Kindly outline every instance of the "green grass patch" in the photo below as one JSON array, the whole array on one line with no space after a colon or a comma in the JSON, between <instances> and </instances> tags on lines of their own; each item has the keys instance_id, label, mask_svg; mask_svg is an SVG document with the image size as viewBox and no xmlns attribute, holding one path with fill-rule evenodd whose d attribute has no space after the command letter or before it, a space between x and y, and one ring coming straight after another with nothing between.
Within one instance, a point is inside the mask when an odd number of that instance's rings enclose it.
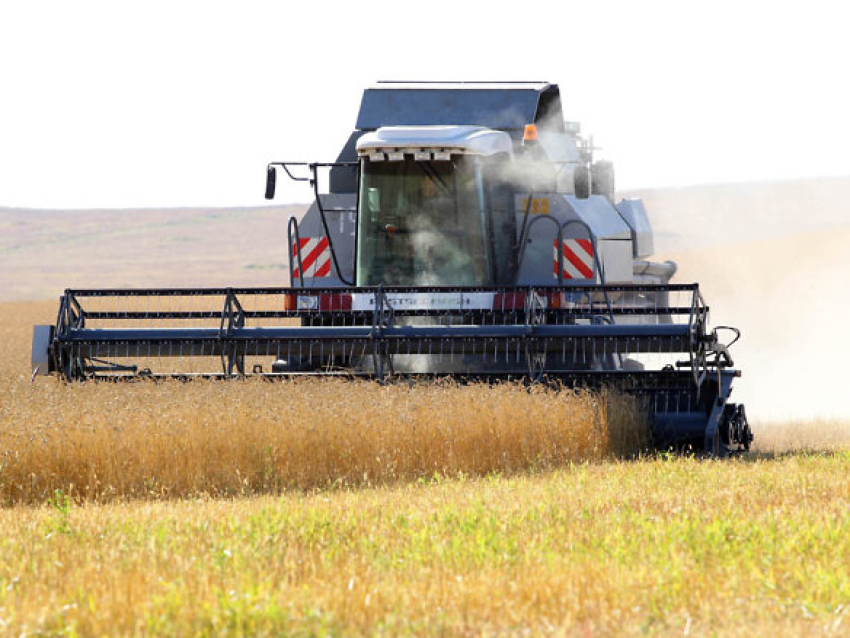
<instances>
[{"instance_id":1,"label":"green grass patch","mask_svg":"<svg viewBox=\"0 0 850 638\"><path fill-rule=\"evenodd\" d=\"M516 475L424 481L391 487L288 493L280 497L74 505L59 492L44 506L0 510L0 622L4 631L79 634L333 635L499 633L683 634L842 633L850 593L850 454L838 452L716 462L691 458L652 458L639 461L578 464L561 470Z\"/></svg>"}]
</instances>

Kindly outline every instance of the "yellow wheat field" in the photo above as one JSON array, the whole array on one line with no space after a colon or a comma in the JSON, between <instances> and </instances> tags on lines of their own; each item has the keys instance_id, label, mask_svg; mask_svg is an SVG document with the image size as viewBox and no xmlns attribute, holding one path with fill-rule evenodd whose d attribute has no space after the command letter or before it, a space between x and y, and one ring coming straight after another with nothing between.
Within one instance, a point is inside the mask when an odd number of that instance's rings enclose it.
<instances>
[{"instance_id":1,"label":"yellow wheat field","mask_svg":"<svg viewBox=\"0 0 850 638\"><path fill-rule=\"evenodd\" d=\"M630 400L617 395L562 392L513 384L491 388L483 385L463 386L448 383L414 387L312 380L300 382L269 383L264 381L66 385L48 382L45 387L13 386L11 407L3 411L0 439L0 499L6 503L42 501L58 489L69 495L100 500L115 497L154 497L253 494L280 490L378 483L438 475L505 473L532 468L549 468L574 461L597 459L639 451L645 442L643 421Z\"/></svg>"},{"instance_id":2,"label":"yellow wheat field","mask_svg":"<svg viewBox=\"0 0 850 638\"><path fill-rule=\"evenodd\" d=\"M850 455L836 453L788 455L780 459L705 460L693 457L656 456L628 462L586 463L538 474L418 482L378 487L240 498L74 504L57 497L44 506L0 509L0 635L303 636L846 636L850 625L850 510Z\"/></svg>"},{"instance_id":3,"label":"yellow wheat field","mask_svg":"<svg viewBox=\"0 0 850 638\"><path fill-rule=\"evenodd\" d=\"M51 322L56 303L0 303L0 341L6 349L0 361L0 504L43 502L58 490L77 499L161 498L277 493L283 490L381 484L437 476L479 475L558 467L572 462L629 456L645 450L648 438L644 415L632 399L612 393L594 394L509 384L494 386L445 382L413 386L312 379L270 383L261 380L69 384L41 377L29 380L29 356L31 325ZM850 440L847 423L813 422L756 427L756 451L774 453L799 448L844 447Z\"/></svg>"},{"instance_id":4,"label":"yellow wheat field","mask_svg":"<svg viewBox=\"0 0 850 638\"><path fill-rule=\"evenodd\" d=\"M58 490L79 499L160 498L205 495L241 495L347 485L378 484L435 476L479 475L551 468L571 462L624 456L644 450L648 438L645 418L632 399L612 393L595 394L513 384L491 387L484 384L459 385L448 381L414 386L314 379L270 383L263 380L68 384L39 376L31 383L27 370L28 333L21 327L6 342L16 346L2 368L4 399L0 412L0 503L43 502ZM7 326L40 319L41 305L6 304Z\"/></svg>"}]
</instances>

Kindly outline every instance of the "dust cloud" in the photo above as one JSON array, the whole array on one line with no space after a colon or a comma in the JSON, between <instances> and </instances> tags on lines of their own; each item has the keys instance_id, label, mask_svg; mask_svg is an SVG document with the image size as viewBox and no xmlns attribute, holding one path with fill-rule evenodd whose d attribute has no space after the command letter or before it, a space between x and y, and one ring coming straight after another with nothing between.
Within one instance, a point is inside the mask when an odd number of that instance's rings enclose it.
<instances>
[{"instance_id":1,"label":"dust cloud","mask_svg":"<svg viewBox=\"0 0 850 638\"><path fill-rule=\"evenodd\" d=\"M750 419L759 422L850 418L850 398L847 394L847 372L850 343L846 328L850 311L850 205L843 195L850 191L850 177L717 187L696 187L643 194L656 232L656 259L673 259L680 267L675 282L698 282L711 309L711 325L730 325L742 329L742 339L732 347L733 359L744 375L735 385L733 399L746 404Z\"/></svg>"}]
</instances>

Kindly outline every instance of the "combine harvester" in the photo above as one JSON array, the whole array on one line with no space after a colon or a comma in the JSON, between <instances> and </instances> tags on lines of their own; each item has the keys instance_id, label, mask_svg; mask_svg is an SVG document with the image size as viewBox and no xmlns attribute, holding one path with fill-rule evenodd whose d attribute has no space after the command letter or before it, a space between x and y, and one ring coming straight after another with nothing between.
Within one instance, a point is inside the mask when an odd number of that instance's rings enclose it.
<instances>
[{"instance_id":1,"label":"combine harvester","mask_svg":"<svg viewBox=\"0 0 850 638\"><path fill-rule=\"evenodd\" d=\"M273 162L268 166L266 198L273 199L278 170L313 187L315 200L303 219L289 219L286 242L291 265L289 287L232 289L66 290L55 326L36 326L33 347L34 373L56 373L69 380L148 377L341 375L379 378L449 376L461 379L555 380L571 387L613 386L645 397L658 446L691 445L717 455L748 448L752 438L743 407L728 401L737 371L717 329L708 328L708 311L697 284L672 284L676 264L652 262L653 235L641 200L615 200L612 164L592 161L592 145L581 138L578 125L564 121L558 85L541 82L517 83L381 83L365 91L355 129L334 163ZM329 193L320 193L320 179L329 178Z\"/></svg>"}]
</instances>

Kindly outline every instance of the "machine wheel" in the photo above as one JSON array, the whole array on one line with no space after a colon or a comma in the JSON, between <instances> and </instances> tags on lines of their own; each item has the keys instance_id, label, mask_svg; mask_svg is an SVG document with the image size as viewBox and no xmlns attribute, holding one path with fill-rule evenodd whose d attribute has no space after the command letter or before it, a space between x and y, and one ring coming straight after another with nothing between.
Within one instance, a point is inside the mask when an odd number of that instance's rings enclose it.
<instances>
[{"instance_id":1,"label":"machine wheel","mask_svg":"<svg viewBox=\"0 0 850 638\"><path fill-rule=\"evenodd\" d=\"M725 444L731 447L737 447L738 450L749 451L750 445L754 438L747 419L745 409L743 404L726 404L724 410L719 429L719 435L718 439L722 439Z\"/></svg>"}]
</instances>

